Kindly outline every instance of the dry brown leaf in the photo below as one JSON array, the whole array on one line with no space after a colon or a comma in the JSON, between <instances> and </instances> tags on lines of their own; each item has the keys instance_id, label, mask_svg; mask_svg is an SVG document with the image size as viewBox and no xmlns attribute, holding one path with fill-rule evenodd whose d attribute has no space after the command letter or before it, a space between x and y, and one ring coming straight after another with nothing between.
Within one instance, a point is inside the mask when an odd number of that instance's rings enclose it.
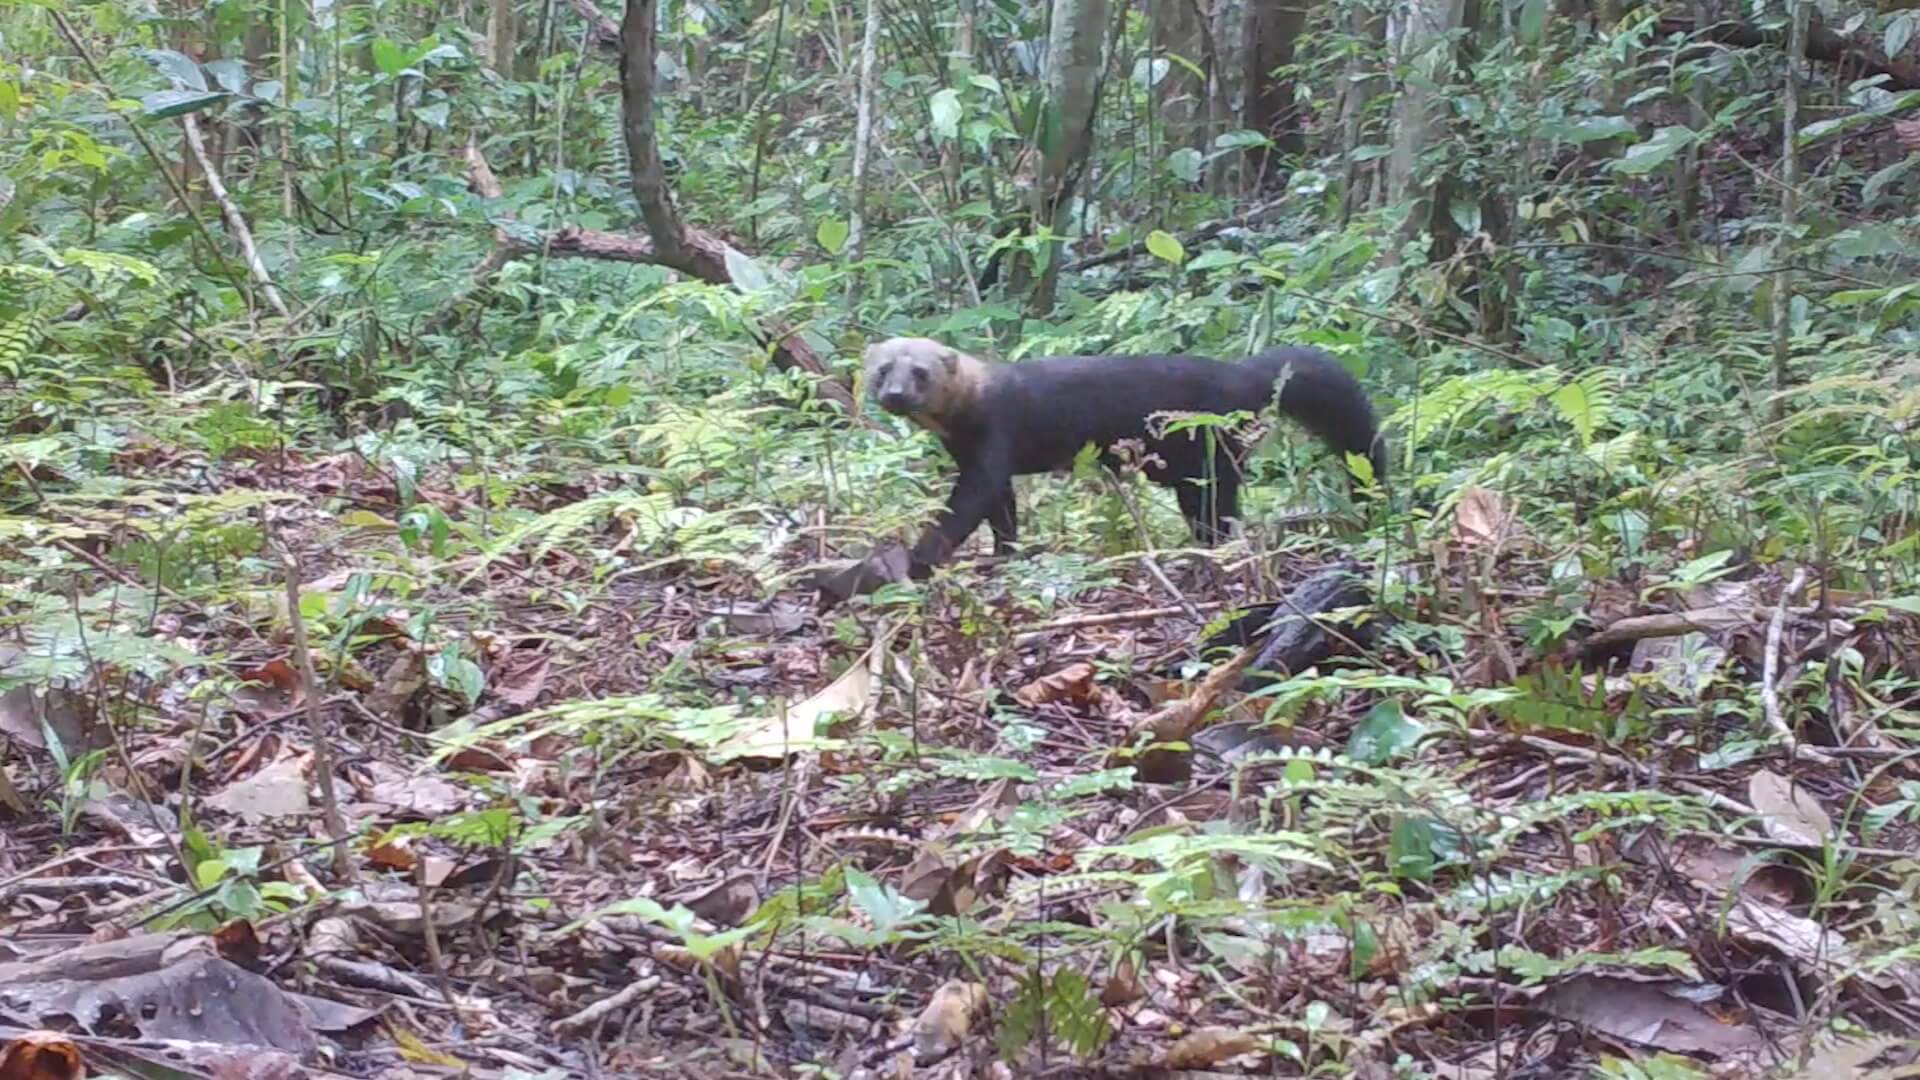
<instances>
[{"instance_id":1,"label":"dry brown leaf","mask_svg":"<svg viewBox=\"0 0 1920 1080\"><path fill-rule=\"evenodd\" d=\"M410 775L391 770L381 769L390 773L373 783L368 800L391 810L430 819L456 812L464 806L468 793L458 785L439 777Z\"/></svg>"},{"instance_id":2,"label":"dry brown leaf","mask_svg":"<svg viewBox=\"0 0 1920 1080\"><path fill-rule=\"evenodd\" d=\"M1920 120L1897 120L1892 122L1892 127L1897 138L1909 151L1920 152Z\"/></svg>"},{"instance_id":3,"label":"dry brown leaf","mask_svg":"<svg viewBox=\"0 0 1920 1080\"><path fill-rule=\"evenodd\" d=\"M97 713L83 695L60 687L48 687L40 691L28 685L19 685L0 694L0 733L28 747L45 750L47 744L42 724L52 731L70 758L112 745L111 732L105 725L97 722Z\"/></svg>"},{"instance_id":4,"label":"dry brown leaf","mask_svg":"<svg viewBox=\"0 0 1920 1080\"><path fill-rule=\"evenodd\" d=\"M881 630L868 650L855 660L839 678L812 696L787 708L784 717L777 711L769 712L752 727L712 750L708 756L717 762L739 758L780 759L799 748L803 750L813 745L817 723L831 714L847 717L863 715L870 700L875 672L899 623L894 623Z\"/></svg>"},{"instance_id":5,"label":"dry brown leaf","mask_svg":"<svg viewBox=\"0 0 1920 1080\"><path fill-rule=\"evenodd\" d=\"M958 1049L978 1015L985 1010L988 1000L984 985L956 980L950 980L937 989L926 1007L913 1023L910 1032L916 1054L922 1060L941 1057Z\"/></svg>"},{"instance_id":6,"label":"dry brown leaf","mask_svg":"<svg viewBox=\"0 0 1920 1080\"><path fill-rule=\"evenodd\" d=\"M302 816L310 810L307 776L311 754L291 754L207 797L204 802L209 807L236 815L245 821L256 823L270 819Z\"/></svg>"},{"instance_id":7,"label":"dry brown leaf","mask_svg":"<svg viewBox=\"0 0 1920 1080\"><path fill-rule=\"evenodd\" d=\"M1048 704L1085 704L1096 700L1100 691L1095 681L1095 667L1089 662L1076 662L1055 672L1042 676L1017 690L1014 697L1023 705L1033 709Z\"/></svg>"},{"instance_id":8,"label":"dry brown leaf","mask_svg":"<svg viewBox=\"0 0 1920 1080\"><path fill-rule=\"evenodd\" d=\"M1667 992L1662 985L1604 976L1581 975L1560 982L1539 999L1539 1006L1553 1016L1579 1024L1616 1039L1680 1053L1706 1053L1724 1057L1743 1057L1765 1051L1767 1043L1754 1029L1743 1024L1724 1023L1690 1000ZM1679 983L1667 983L1677 993L1686 989Z\"/></svg>"},{"instance_id":9,"label":"dry brown leaf","mask_svg":"<svg viewBox=\"0 0 1920 1080\"><path fill-rule=\"evenodd\" d=\"M406 648L390 663L375 687L365 695L363 703L369 712L380 718L396 722L403 719L405 708L415 695L428 685L426 653L418 648Z\"/></svg>"},{"instance_id":10,"label":"dry brown leaf","mask_svg":"<svg viewBox=\"0 0 1920 1080\"><path fill-rule=\"evenodd\" d=\"M1208 1027L1194 1031L1178 1040L1167 1050L1163 1063L1166 1068L1185 1069L1210 1066L1240 1055L1261 1050L1261 1042L1252 1035L1228 1027Z\"/></svg>"},{"instance_id":11,"label":"dry brown leaf","mask_svg":"<svg viewBox=\"0 0 1920 1080\"><path fill-rule=\"evenodd\" d=\"M550 658L546 651L522 648L508 651L490 674L488 680L489 692L501 702L522 709L531 707L545 687L550 669Z\"/></svg>"},{"instance_id":12,"label":"dry brown leaf","mask_svg":"<svg viewBox=\"0 0 1920 1080\"><path fill-rule=\"evenodd\" d=\"M1514 527L1514 514L1499 494L1483 487L1469 486L1463 492L1456 506L1454 528L1455 541L1465 547L1487 546L1500 543L1510 536Z\"/></svg>"},{"instance_id":13,"label":"dry brown leaf","mask_svg":"<svg viewBox=\"0 0 1920 1080\"><path fill-rule=\"evenodd\" d=\"M1129 1004L1142 998L1145 991L1131 957L1122 956L1102 986L1100 1000L1103 1005L1111 1008Z\"/></svg>"},{"instance_id":14,"label":"dry brown leaf","mask_svg":"<svg viewBox=\"0 0 1920 1080\"><path fill-rule=\"evenodd\" d=\"M237 673L239 678L254 685L241 687L232 695L243 710L266 716L279 715L299 705L301 701L301 679L289 662L283 659L276 659L259 668Z\"/></svg>"},{"instance_id":15,"label":"dry brown leaf","mask_svg":"<svg viewBox=\"0 0 1920 1080\"><path fill-rule=\"evenodd\" d=\"M755 883L757 875L752 869L737 872L705 889L677 901L699 917L719 926L731 927L739 925L761 902ZM666 898L668 906L676 898Z\"/></svg>"},{"instance_id":16,"label":"dry brown leaf","mask_svg":"<svg viewBox=\"0 0 1920 1080\"><path fill-rule=\"evenodd\" d=\"M1838 971L1851 968L1855 961L1854 951L1842 936L1812 920L1745 897L1726 914L1727 931L1732 937L1745 943L1763 945L1792 961L1796 970L1811 976L1823 969Z\"/></svg>"},{"instance_id":17,"label":"dry brown leaf","mask_svg":"<svg viewBox=\"0 0 1920 1080\"><path fill-rule=\"evenodd\" d=\"M410 836L390 836L368 846L366 853L369 861L377 867L411 873L419 859L413 850L414 838Z\"/></svg>"},{"instance_id":18,"label":"dry brown leaf","mask_svg":"<svg viewBox=\"0 0 1920 1080\"><path fill-rule=\"evenodd\" d=\"M494 772L509 772L512 767L506 748L497 741L483 741L463 746L448 756L446 763L448 768L455 771Z\"/></svg>"},{"instance_id":19,"label":"dry brown leaf","mask_svg":"<svg viewBox=\"0 0 1920 1080\"><path fill-rule=\"evenodd\" d=\"M1749 780L1749 801L1760 816L1762 826L1770 838L1779 843L1817 848L1834 835L1832 822L1822 807L1804 788L1769 770L1759 770Z\"/></svg>"},{"instance_id":20,"label":"dry brown leaf","mask_svg":"<svg viewBox=\"0 0 1920 1080\"><path fill-rule=\"evenodd\" d=\"M79 1048L64 1034L47 1030L27 1031L0 1047L0 1080L85 1080L87 1070Z\"/></svg>"}]
</instances>

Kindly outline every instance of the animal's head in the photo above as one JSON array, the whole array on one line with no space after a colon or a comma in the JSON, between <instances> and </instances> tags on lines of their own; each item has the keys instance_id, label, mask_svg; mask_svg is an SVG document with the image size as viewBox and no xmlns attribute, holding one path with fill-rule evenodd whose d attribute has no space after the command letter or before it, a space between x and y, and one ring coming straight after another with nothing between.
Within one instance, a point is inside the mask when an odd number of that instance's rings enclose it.
<instances>
[{"instance_id":1,"label":"animal's head","mask_svg":"<svg viewBox=\"0 0 1920 1080\"><path fill-rule=\"evenodd\" d=\"M868 346L864 355L864 376L870 395L888 412L902 416L941 415L950 396L965 355L932 339L912 337L895 337Z\"/></svg>"}]
</instances>

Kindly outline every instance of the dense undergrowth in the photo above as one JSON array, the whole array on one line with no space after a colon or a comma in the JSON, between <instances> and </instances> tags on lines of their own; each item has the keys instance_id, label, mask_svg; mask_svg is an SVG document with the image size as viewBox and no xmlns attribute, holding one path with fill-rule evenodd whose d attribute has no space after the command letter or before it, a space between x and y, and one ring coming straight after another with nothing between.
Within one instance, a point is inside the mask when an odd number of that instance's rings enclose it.
<instances>
[{"instance_id":1,"label":"dense undergrowth","mask_svg":"<svg viewBox=\"0 0 1920 1080\"><path fill-rule=\"evenodd\" d=\"M1078 259L1145 241L1140 255L1067 273L1056 311L1034 318L1002 283L967 293L1000 248L1026 78L1012 71L950 79L907 41L889 64L866 258L847 257L847 110L811 103L844 80L826 8L794 14L807 32L712 16L710 69L668 95L661 135L680 208L740 248L732 287L690 281L659 268L526 256L475 284L498 229L625 228L636 221L620 139L618 67L607 52L558 50L509 79L483 68L470 35L376 3L320 12L289 109L274 70L204 64L231 130L226 172L289 314L263 304L206 194L179 203L160 172L178 166L162 56L179 23L108 6L69 11L107 86L36 8L1 13L0 198L0 729L9 738L7 879L110 835L98 806L135 800L154 891L115 917L202 928L326 907L278 858L334 865L296 765L299 812L236 790L331 733L363 881L412 883L428 853L480 872L441 887L497 917L447 922L429 956L409 932L366 949L524 1034L645 977L668 983L624 1041L573 1032L538 1061L556 1075L774 1063L851 1071L881 1039L810 1027L796 1002L873 1020L917 1013L948 976L985 986L999 1052L1024 1063L1228 1062L1283 1074L1471 1075L1706 1075L1681 1057L1825 1067L1911 1032L1916 889L1920 454L1912 158L1880 124L1815 141L1795 243L1776 249L1770 189L1738 163L1769 155L1776 63L1762 51L1691 52L1643 19L1489 51L1450 78L1453 130L1425 166L1535 211L1498 244L1469 204L1453 217L1481 245L1437 263L1403 203L1341 215L1340 161L1308 153L1264 192L1228 198L1192 181L1206 156L1153 143L1156 67L1117 64ZM864 342L911 332L998 357L1322 346L1355 367L1390 421L1392 483L1359 497L1323 450L1284 428L1256 457L1248 536L1217 553L1192 553L1169 496L1092 469L1021 480L1025 555L962 564L811 619L810 571L920 526L944 497L950 467L934 440L872 410L850 417L773 359L764 327L792 325L848 379ZM1193 785L1146 784L1111 753L1140 715L1193 693L1224 615L1350 559L1379 600L1323 665L1220 703L1228 724L1279 723L1197 761ZM1673 234L1678 111L1698 78L1717 96L1695 137L1715 209ZM13 905L0 924L41 935L86 933L110 902ZM1792 386L1774 390L1769 298L1782 258L1799 270L1788 322ZM1883 89L1823 84L1824 123L1892 109ZM1592 643L1630 617L1711 611L1686 631ZM1352 46L1327 20L1300 63L1313 86ZM475 195L459 150L471 138L496 165L504 195ZM1257 202L1280 209L1182 246L1175 238ZM1596 86L1644 82L1646 99L1608 113ZM939 167L942 132L971 148L954 186ZM1032 25L995 6L982 31L1031 38ZM1714 1013L1664 990L1712 986ZM310 685L292 645L297 622L318 671ZM490 966L509 943L532 976Z\"/></svg>"}]
</instances>

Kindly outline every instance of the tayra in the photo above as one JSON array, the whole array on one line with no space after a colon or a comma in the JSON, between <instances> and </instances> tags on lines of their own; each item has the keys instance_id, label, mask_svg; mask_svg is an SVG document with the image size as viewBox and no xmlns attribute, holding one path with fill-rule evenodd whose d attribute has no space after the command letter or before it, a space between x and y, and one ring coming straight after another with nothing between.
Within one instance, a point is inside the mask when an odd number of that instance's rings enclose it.
<instances>
[{"instance_id":1,"label":"tayra","mask_svg":"<svg viewBox=\"0 0 1920 1080\"><path fill-rule=\"evenodd\" d=\"M1113 446L1123 439L1143 442L1143 470L1152 481L1172 488L1195 539L1210 545L1222 537L1225 521L1238 517L1240 440L1216 427L1209 461L1207 432L1191 429L1155 437L1154 413L1260 411L1278 396L1277 408L1337 450L1367 456L1378 479L1386 476L1386 455L1372 407L1357 380L1333 358L1315 349L1281 346L1235 363L1187 355L1046 357L1006 365L984 361L930 339L898 336L869 346L864 357L865 382L882 409L911 419L938 436L959 467L957 481L944 511L912 549L909 573L919 579L947 557L985 520L993 531L995 553L1009 553L1018 534L1012 476L1068 468L1083 447L1092 442L1109 468L1120 463Z\"/></svg>"}]
</instances>

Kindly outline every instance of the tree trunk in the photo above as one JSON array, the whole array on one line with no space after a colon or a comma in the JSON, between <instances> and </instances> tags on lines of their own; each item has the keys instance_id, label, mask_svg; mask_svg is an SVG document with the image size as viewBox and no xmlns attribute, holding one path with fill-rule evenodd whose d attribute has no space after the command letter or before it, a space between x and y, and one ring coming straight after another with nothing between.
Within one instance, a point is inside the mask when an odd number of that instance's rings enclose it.
<instances>
[{"instance_id":1,"label":"tree trunk","mask_svg":"<svg viewBox=\"0 0 1920 1080\"><path fill-rule=\"evenodd\" d=\"M1773 396L1770 406L1770 419L1777 424L1785 418L1784 393L1790 382L1791 306L1794 282L1790 264L1795 247L1793 236L1798 217L1797 188L1800 181L1800 160L1796 143L1799 131L1800 71L1805 62L1808 32L1812 6L1810 0L1794 0L1788 44L1783 106L1780 229L1775 233L1774 262L1778 269L1774 275L1772 292Z\"/></svg>"},{"instance_id":2,"label":"tree trunk","mask_svg":"<svg viewBox=\"0 0 1920 1080\"><path fill-rule=\"evenodd\" d=\"M1356 159L1357 150L1368 143L1367 114L1373 101L1387 91L1387 78L1382 74L1361 74L1384 66L1384 49L1387 24L1384 14L1372 13L1356 4L1349 14L1349 30L1366 51L1355 51L1347 60L1340 102L1344 179L1340 221L1344 228L1354 212L1367 210L1375 201L1370 193L1380 172L1377 160L1363 163Z\"/></svg>"},{"instance_id":3,"label":"tree trunk","mask_svg":"<svg viewBox=\"0 0 1920 1080\"><path fill-rule=\"evenodd\" d=\"M686 259L682 246L682 232L658 152L654 99L656 43L655 35L657 0L628 0L623 18L621 63L623 126L630 168L630 183L658 257L669 266L682 266Z\"/></svg>"},{"instance_id":4,"label":"tree trunk","mask_svg":"<svg viewBox=\"0 0 1920 1080\"><path fill-rule=\"evenodd\" d=\"M1208 27L1192 0L1156 0L1151 9L1154 59L1167 56L1168 68L1165 77L1158 83L1159 118L1163 126L1165 147L1189 146L1205 151L1205 121L1208 91L1206 78L1195 74L1186 64L1202 69L1209 48ZM1187 63L1173 59L1176 55Z\"/></svg>"},{"instance_id":5,"label":"tree trunk","mask_svg":"<svg viewBox=\"0 0 1920 1080\"><path fill-rule=\"evenodd\" d=\"M1033 223L1036 231L1055 229L1069 211L1079 175L1086 162L1097 100L1106 22L1106 0L1053 0L1046 73L1047 99L1036 134L1041 165L1034 189ZM1037 317L1052 312L1062 251L1058 241L1049 241L1051 251L1030 298L1029 310Z\"/></svg>"},{"instance_id":6,"label":"tree trunk","mask_svg":"<svg viewBox=\"0 0 1920 1080\"><path fill-rule=\"evenodd\" d=\"M1293 64L1297 41L1306 23L1306 0L1248 0L1245 15L1244 77L1246 109L1243 126L1272 139L1273 147L1252 147L1246 156L1256 190L1269 175L1275 155L1299 155L1306 147L1295 102L1295 85L1292 76L1276 74L1276 70Z\"/></svg>"},{"instance_id":7,"label":"tree trunk","mask_svg":"<svg viewBox=\"0 0 1920 1080\"><path fill-rule=\"evenodd\" d=\"M517 49L517 29L512 0L489 0L489 14L487 30L487 53L491 67L502 79L511 79L513 75L513 62Z\"/></svg>"},{"instance_id":8,"label":"tree trunk","mask_svg":"<svg viewBox=\"0 0 1920 1080\"><path fill-rule=\"evenodd\" d=\"M731 282L727 244L707 231L685 226L677 215L658 151L655 114L656 14L658 0L628 0L622 22L621 72L622 84L622 126L629 161L631 190L639 203L650 241L569 227L546 237L541 250L550 253L645 262L666 266L698 279L715 284ZM768 328L773 341L773 360L777 367L826 377L828 368L797 330L773 318ZM852 411L857 407L847 386L824 377L816 385L816 393ZM503 229L495 239L500 260L514 255L517 244ZM483 273L496 258L490 255Z\"/></svg>"},{"instance_id":9,"label":"tree trunk","mask_svg":"<svg viewBox=\"0 0 1920 1080\"><path fill-rule=\"evenodd\" d=\"M953 76L964 79L971 76L975 70L975 61L978 0L960 0L954 27L952 48L949 58L949 71ZM964 135L943 142L940 149L942 173L950 205L957 207L966 201L962 185L963 173L963 147L965 140Z\"/></svg>"},{"instance_id":10,"label":"tree trunk","mask_svg":"<svg viewBox=\"0 0 1920 1080\"><path fill-rule=\"evenodd\" d=\"M858 307L862 291L862 273L857 266L863 258L865 241L865 220L876 73L877 45L881 25L880 0L866 0L864 27L857 69L858 79L855 135L852 166L852 207L847 246L849 258L856 267L848 282L846 306L850 311Z\"/></svg>"}]
</instances>

